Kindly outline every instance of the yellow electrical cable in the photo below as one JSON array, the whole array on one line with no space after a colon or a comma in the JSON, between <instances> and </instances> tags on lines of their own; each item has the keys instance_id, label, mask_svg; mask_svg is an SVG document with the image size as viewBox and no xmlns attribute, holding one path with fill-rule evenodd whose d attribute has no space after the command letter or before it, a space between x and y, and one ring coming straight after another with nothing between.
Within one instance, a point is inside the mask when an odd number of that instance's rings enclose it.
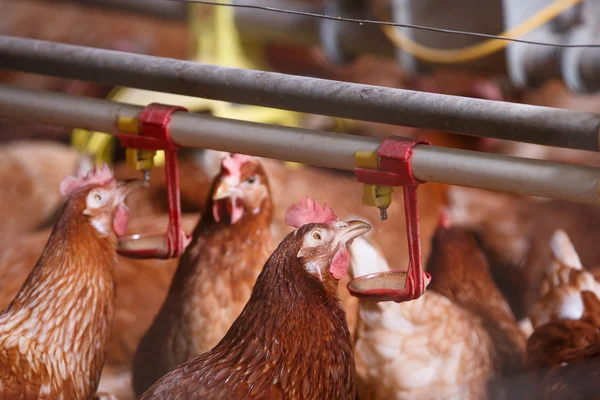
<instances>
[{"instance_id":1,"label":"yellow electrical cable","mask_svg":"<svg viewBox=\"0 0 600 400\"><path fill-rule=\"evenodd\" d=\"M500 50L506 47L509 43L508 41L499 39L490 39L478 44L462 48L454 49L437 49L428 47L420 44L410 39L393 26L382 26L382 31L393 44L417 58L428 62L449 64L466 62L481 58ZM504 32L498 36L510 38L518 38L523 36L548 22L569 8L582 2L582 0L557 0L533 15L519 25Z\"/></svg>"}]
</instances>

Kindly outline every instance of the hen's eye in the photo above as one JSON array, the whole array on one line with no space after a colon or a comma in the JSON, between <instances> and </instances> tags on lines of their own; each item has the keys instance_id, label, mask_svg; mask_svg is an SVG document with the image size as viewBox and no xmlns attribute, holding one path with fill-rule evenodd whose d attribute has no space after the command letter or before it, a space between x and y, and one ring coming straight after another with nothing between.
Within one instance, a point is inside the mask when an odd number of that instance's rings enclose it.
<instances>
[{"instance_id":1,"label":"hen's eye","mask_svg":"<svg viewBox=\"0 0 600 400\"><path fill-rule=\"evenodd\" d=\"M313 233L313 239L318 240L316 241L320 241L322 240L322 236L320 232L319 233L318 231Z\"/></svg>"},{"instance_id":2,"label":"hen's eye","mask_svg":"<svg viewBox=\"0 0 600 400\"><path fill-rule=\"evenodd\" d=\"M250 185L254 184L257 180L257 177L256 176L252 176L246 179L246 183L250 184Z\"/></svg>"},{"instance_id":3,"label":"hen's eye","mask_svg":"<svg viewBox=\"0 0 600 400\"><path fill-rule=\"evenodd\" d=\"M88 194L87 200L87 204L89 207L96 208L103 206L107 201L109 198L109 196L104 196L107 194L105 193L104 193L100 190L94 190Z\"/></svg>"}]
</instances>

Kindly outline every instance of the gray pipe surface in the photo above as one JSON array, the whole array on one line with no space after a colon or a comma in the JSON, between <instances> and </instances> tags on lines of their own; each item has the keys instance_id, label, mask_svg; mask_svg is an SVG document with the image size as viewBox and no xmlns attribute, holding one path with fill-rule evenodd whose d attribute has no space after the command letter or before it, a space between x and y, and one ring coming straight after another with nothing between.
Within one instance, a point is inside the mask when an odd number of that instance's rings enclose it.
<instances>
[{"instance_id":1,"label":"gray pipe surface","mask_svg":"<svg viewBox=\"0 0 600 400\"><path fill-rule=\"evenodd\" d=\"M239 8L234 11L236 25L242 38L266 42L274 42L307 46L320 46L319 27L322 20L299 15L266 12L262 10ZM339 25L342 50L353 55L364 53L394 57L394 47L382 32L379 26L371 24L358 25L350 22L336 21ZM272 7L320 14L324 14L323 5L295 0L242 0L243 4ZM350 16L360 18L365 16Z\"/></svg>"},{"instance_id":2,"label":"gray pipe surface","mask_svg":"<svg viewBox=\"0 0 600 400\"><path fill-rule=\"evenodd\" d=\"M422 146L413 154L413 167L415 176L422 180L440 182L450 184L525 195L531 195L599 206L600 168L525 158L508 156L432 146Z\"/></svg>"},{"instance_id":3,"label":"gray pipe surface","mask_svg":"<svg viewBox=\"0 0 600 400\"><path fill-rule=\"evenodd\" d=\"M235 22L242 38L254 40L282 42L306 46L319 45L319 37L318 32L319 20L298 15L266 12L260 10L245 8L235 8L234 13ZM253 5L267 6L312 13L322 13L323 5L298 1L284 0L244 0L238 3Z\"/></svg>"},{"instance_id":4,"label":"gray pipe surface","mask_svg":"<svg viewBox=\"0 0 600 400\"><path fill-rule=\"evenodd\" d=\"M580 203L597 205L600 176L600 168L498 155L432 146L419 146L414 150L413 167L415 176L421 180L552 198ZM172 116L170 130L173 140L180 145L241 153L352 171L355 166L354 154L358 150L374 151L379 147L381 139L240 121L197 114L179 112ZM139 106L127 105L110 101L0 85L0 117L34 122L71 128L82 128L116 134L118 116L135 117L143 108Z\"/></svg>"},{"instance_id":5,"label":"gray pipe surface","mask_svg":"<svg viewBox=\"0 0 600 400\"><path fill-rule=\"evenodd\" d=\"M598 138L600 126L600 114L428 93L266 72L231 68L185 61L20 38L0 35L0 68L144 89L309 113L488 137L577 149L599 151Z\"/></svg>"}]
</instances>

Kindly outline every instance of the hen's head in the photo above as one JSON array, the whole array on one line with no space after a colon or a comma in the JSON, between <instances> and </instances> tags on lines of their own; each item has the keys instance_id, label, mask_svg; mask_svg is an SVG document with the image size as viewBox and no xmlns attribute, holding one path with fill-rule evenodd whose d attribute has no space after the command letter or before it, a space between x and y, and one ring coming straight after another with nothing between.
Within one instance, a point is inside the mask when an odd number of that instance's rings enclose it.
<instances>
[{"instance_id":1,"label":"hen's head","mask_svg":"<svg viewBox=\"0 0 600 400\"><path fill-rule=\"evenodd\" d=\"M212 194L212 213L216 222L220 222L223 218L227 218L231 224L235 224L246 216L259 214L263 211L271 212L272 208L270 188L266 174L258 159L243 154L229 154L221 161L221 172L215 179Z\"/></svg>"},{"instance_id":2,"label":"hen's head","mask_svg":"<svg viewBox=\"0 0 600 400\"><path fill-rule=\"evenodd\" d=\"M96 167L86 174L80 173L77 177L69 176L63 179L60 185L61 194L67 199L67 206L71 206L76 212L88 219L92 227L97 231L100 236L108 236L114 234L119 237L125 233L129 219L129 210L125 203L126 196L136 188L145 185L144 181L137 180L126 182L119 182L114 179L112 170L105 164L100 168Z\"/></svg>"},{"instance_id":3,"label":"hen's head","mask_svg":"<svg viewBox=\"0 0 600 400\"><path fill-rule=\"evenodd\" d=\"M298 228L293 234L298 240L298 245L297 257L306 272L320 280L324 283L332 277L336 280L342 279L347 273L350 263L350 255L347 249L355 238L364 234L371 229L370 225L361 221L340 222L333 210L326 205L322 207L308 197L307 199L291 206L286 213L285 220L288 225Z\"/></svg>"}]
</instances>

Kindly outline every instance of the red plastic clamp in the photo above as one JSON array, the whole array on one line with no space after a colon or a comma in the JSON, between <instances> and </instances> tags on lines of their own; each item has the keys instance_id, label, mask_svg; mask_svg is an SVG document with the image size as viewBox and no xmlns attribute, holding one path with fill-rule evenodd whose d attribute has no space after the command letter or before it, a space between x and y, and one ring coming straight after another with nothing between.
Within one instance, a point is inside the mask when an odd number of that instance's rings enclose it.
<instances>
[{"instance_id":1,"label":"red plastic clamp","mask_svg":"<svg viewBox=\"0 0 600 400\"><path fill-rule=\"evenodd\" d=\"M167 189L169 216L169 223L163 248L152 249L130 250L120 249L119 253L125 256L133 258L159 258L163 259L179 257L191 239L181 229L181 215L179 182L177 162L177 152L180 147L171 140L169 126L172 113L179 111L188 111L185 107L174 106L152 103L144 108L139 117L139 135L119 133L117 136L120 141L122 147L146 150L165 150L165 174Z\"/></svg>"},{"instance_id":2,"label":"red plastic clamp","mask_svg":"<svg viewBox=\"0 0 600 400\"><path fill-rule=\"evenodd\" d=\"M373 169L357 168L354 171L358 181L361 183L373 184L385 186L415 186L426 182L421 181L414 177L411 162L414 147L419 144L430 145L431 143L425 140L415 140L392 136L385 139L378 148L379 166L378 170Z\"/></svg>"},{"instance_id":3,"label":"red plastic clamp","mask_svg":"<svg viewBox=\"0 0 600 400\"><path fill-rule=\"evenodd\" d=\"M425 182L414 177L411 164L414 147L418 145L430 145L430 141L422 140L415 140L392 136L385 139L378 149L379 165L379 170L356 168L355 173L360 183L389 186L402 186L404 194L404 204L410 263L407 270L406 281L404 289L389 295L389 299L398 302L406 301L419 298L425 291L430 275L423 272L418 211L418 204L417 191L418 185Z\"/></svg>"}]
</instances>

